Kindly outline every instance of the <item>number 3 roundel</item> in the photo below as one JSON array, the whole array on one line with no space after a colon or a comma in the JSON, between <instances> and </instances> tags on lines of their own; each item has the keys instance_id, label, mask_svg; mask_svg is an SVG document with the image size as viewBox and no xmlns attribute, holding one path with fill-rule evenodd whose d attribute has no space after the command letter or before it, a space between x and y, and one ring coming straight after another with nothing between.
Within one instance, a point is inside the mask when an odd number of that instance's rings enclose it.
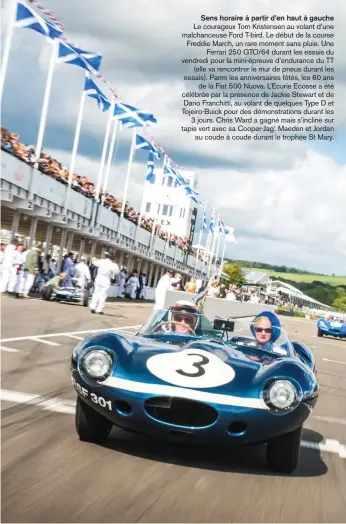
<instances>
[{"instance_id":1,"label":"number 3 roundel","mask_svg":"<svg viewBox=\"0 0 346 524\"><path fill-rule=\"evenodd\" d=\"M224 362L217 356L212 353L202 350L190 348L188 350L170 353L157 354L149 358L146 365L149 371L154 375L164 381L177 386L196 388L210 388L220 386L230 382L234 379L235 375L234 369Z\"/></svg>"}]
</instances>

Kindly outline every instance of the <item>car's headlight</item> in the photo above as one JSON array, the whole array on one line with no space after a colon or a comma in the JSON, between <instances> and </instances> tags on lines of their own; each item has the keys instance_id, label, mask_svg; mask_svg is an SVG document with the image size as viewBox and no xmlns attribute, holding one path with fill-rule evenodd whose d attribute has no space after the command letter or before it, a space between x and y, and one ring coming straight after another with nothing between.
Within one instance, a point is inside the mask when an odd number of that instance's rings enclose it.
<instances>
[{"instance_id":1,"label":"car's headlight","mask_svg":"<svg viewBox=\"0 0 346 524\"><path fill-rule=\"evenodd\" d=\"M324 321L321 321L319 325L321 325L319 326L327 329L327 326Z\"/></svg>"},{"instance_id":2,"label":"car's headlight","mask_svg":"<svg viewBox=\"0 0 346 524\"><path fill-rule=\"evenodd\" d=\"M266 389L264 393L264 399L266 403L270 408L282 411L287 410L295 406L298 398L298 394L296 389L292 383L286 380L276 380L269 385Z\"/></svg>"},{"instance_id":3,"label":"car's headlight","mask_svg":"<svg viewBox=\"0 0 346 524\"><path fill-rule=\"evenodd\" d=\"M86 353L81 359L80 366L84 373L95 379L101 379L105 378L109 375L113 365L113 361L111 356L108 352L101 350L92 350Z\"/></svg>"}]
</instances>

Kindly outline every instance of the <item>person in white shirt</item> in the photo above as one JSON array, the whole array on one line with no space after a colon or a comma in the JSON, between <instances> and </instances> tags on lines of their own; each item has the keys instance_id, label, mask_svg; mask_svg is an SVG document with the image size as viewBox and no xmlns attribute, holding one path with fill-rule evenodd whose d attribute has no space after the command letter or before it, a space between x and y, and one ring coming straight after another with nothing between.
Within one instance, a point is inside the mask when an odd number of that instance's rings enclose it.
<instances>
[{"instance_id":1,"label":"person in white shirt","mask_svg":"<svg viewBox=\"0 0 346 524\"><path fill-rule=\"evenodd\" d=\"M143 272L141 279L141 284L139 296L140 299L145 299L146 297L146 276Z\"/></svg>"},{"instance_id":2,"label":"person in white shirt","mask_svg":"<svg viewBox=\"0 0 346 524\"><path fill-rule=\"evenodd\" d=\"M234 292L232 291L234 290L229 290L226 297L226 300L234 300L234 301L236 300L236 296Z\"/></svg>"},{"instance_id":3,"label":"person in white shirt","mask_svg":"<svg viewBox=\"0 0 346 524\"><path fill-rule=\"evenodd\" d=\"M167 270L167 272L163 275L159 281L155 290L155 301L154 310L164 309L164 305L166 290L172 290L173 288L172 284L173 276L173 270Z\"/></svg>"},{"instance_id":4,"label":"person in white shirt","mask_svg":"<svg viewBox=\"0 0 346 524\"><path fill-rule=\"evenodd\" d=\"M6 293L11 277L12 261L14 253L18 244L18 240L14 238L9 245L7 245L3 252L1 268L1 276L0 289L0 293Z\"/></svg>"},{"instance_id":5,"label":"person in white shirt","mask_svg":"<svg viewBox=\"0 0 346 524\"><path fill-rule=\"evenodd\" d=\"M14 291L18 299L19 298L23 298L24 289L25 283L25 270L24 270L27 253L27 249L25 247L20 254L16 255L17 261L19 265L18 266L16 277L16 281Z\"/></svg>"},{"instance_id":6,"label":"person in white shirt","mask_svg":"<svg viewBox=\"0 0 346 524\"><path fill-rule=\"evenodd\" d=\"M24 247L23 244L18 244L13 254L12 259L12 266L10 272L10 277L7 289L8 292L12 294L15 292L16 285L18 280L18 275L21 269L22 265L25 261L25 255L23 258L23 251Z\"/></svg>"},{"instance_id":7,"label":"person in white shirt","mask_svg":"<svg viewBox=\"0 0 346 524\"><path fill-rule=\"evenodd\" d=\"M96 313L103 314L105 304L107 297L107 293L112 281L119 272L119 268L117 264L113 263L110 257L109 253L104 254L105 259L99 260L95 258L92 259L92 263L97 269L97 275L95 279L94 286L94 290L92 298L90 304L90 309L92 313Z\"/></svg>"},{"instance_id":8,"label":"person in white shirt","mask_svg":"<svg viewBox=\"0 0 346 524\"><path fill-rule=\"evenodd\" d=\"M121 297L124 295L125 287L126 275L127 273L125 268L123 268L120 273L119 276L118 288L118 292L117 296L120 297Z\"/></svg>"},{"instance_id":9,"label":"person in white shirt","mask_svg":"<svg viewBox=\"0 0 346 524\"><path fill-rule=\"evenodd\" d=\"M138 274L136 270L133 270L127 282L126 290L127 296L128 294L131 299L137 298L136 297L137 288L139 288L139 283Z\"/></svg>"},{"instance_id":10,"label":"person in white shirt","mask_svg":"<svg viewBox=\"0 0 346 524\"><path fill-rule=\"evenodd\" d=\"M75 266L75 277L77 280L77 285L82 289L86 288L87 284L91 282L91 277L89 268L86 263L86 258L85 256L81 256L81 260Z\"/></svg>"}]
</instances>

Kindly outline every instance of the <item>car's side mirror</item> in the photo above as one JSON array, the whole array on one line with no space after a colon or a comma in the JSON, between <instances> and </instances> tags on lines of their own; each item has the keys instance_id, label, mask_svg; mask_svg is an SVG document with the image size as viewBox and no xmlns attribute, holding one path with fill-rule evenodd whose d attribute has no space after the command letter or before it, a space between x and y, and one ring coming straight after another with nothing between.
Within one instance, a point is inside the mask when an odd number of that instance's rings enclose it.
<instances>
[{"instance_id":1,"label":"car's side mirror","mask_svg":"<svg viewBox=\"0 0 346 524\"><path fill-rule=\"evenodd\" d=\"M214 329L219 330L221 330L227 332L233 332L234 330L235 323L233 320L220 318L219 319L218 317L214 319L214 323L213 325Z\"/></svg>"}]
</instances>

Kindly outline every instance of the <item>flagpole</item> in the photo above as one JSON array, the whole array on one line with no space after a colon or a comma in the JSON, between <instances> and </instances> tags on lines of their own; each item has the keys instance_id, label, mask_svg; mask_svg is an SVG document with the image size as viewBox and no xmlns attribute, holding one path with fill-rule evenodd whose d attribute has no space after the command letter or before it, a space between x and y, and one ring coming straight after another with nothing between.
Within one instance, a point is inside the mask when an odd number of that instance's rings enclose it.
<instances>
[{"instance_id":1,"label":"flagpole","mask_svg":"<svg viewBox=\"0 0 346 524\"><path fill-rule=\"evenodd\" d=\"M214 255L214 250L216 242L216 238L215 225L214 226L214 237L212 245L211 256L209 262L208 268L208 272L209 274L211 269L212 263L212 262ZM218 213L216 223L220 222L219 221L219 215Z\"/></svg>"},{"instance_id":2,"label":"flagpole","mask_svg":"<svg viewBox=\"0 0 346 524\"><path fill-rule=\"evenodd\" d=\"M217 264L219 253L220 246L221 240L221 235L222 235L220 231L219 230L219 235L217 247L216 254L215 263Z\"/></svg>"},{"instance_id":3,"label":"flagpole","mask_svg":"<svg viewBox=\"0 0 346 524\"><path fill-rule=\"evenodd\" d=\"M206 263L206 260L209 248L210 248L211 234L210 225L209 223L209 228L205 250L203 261L203 267ZM214 217L215 209L213 208L212 207L211 220L213 219L214 221Z\"/></svg>"},{"instance_id":4,"label":"flagpole","mask_svg":"<svg viewBox=\"0 0 346 524\"><path fill-rule=\"evenodd\" d=\"M224 260L225 252L227 241L227 235L225 235L224 240L224 244L222 254L221 262L219 272L219 276L218 280L222 279L221 278L223 264Z\"/></svg>"},{"instance_id":5,"label":"flagpole","mask_svg":"<svg viewBox=\"0 0 346 524\"><path fill-rule=\"evenodd\" d=\"M199 256L201 242L202 240L202 234L204 230L204 219L206 210L207 202L206 200L204 203L203 210L202 221L202 225L199 236L197 252L196 256L195 265L195 271L196 269L196 268Z\"/></svg>"},{"instance_id":6,"label":"flagpole","mask_svg":"<svg viewBox=\"0 0 346 524\"><path fill-rule=\"evenodd\" d=\"M3 90L10 52L14 27L14 23L16 19L17 7L17 0L12 0L12 1L8 31L5 42L3 56L1 62L1 68L0 91L0 104L2 99Z\"/></svg>"},{"instance_id":7,"label":"flagpole","mask_svg":"<svg viewBox=\"0 0 346 524\"><path fill-rule=\"evenodd\" d=\"M52 43L52 50L50 62L48 72L45 91L41 114L39 129L36 146L35 155L36 160L35 164L35 168L39 167L38 166L38 161L41 155L43 140L46 124L47 115L52 85L53 77L54 70L57 57L58 41L57 39L54 39Z\"/></svg>"},{"instance_id":8,"label":"flagpole","mask_svg":"<svg viewBox=\"0 0 346 524\"><path fill-rule=\"evenodd\" d=\"M126 177L125 182L124 194L123 199L121 211L121 220L124 216L126 201L128 192L128 188L130 177L133 160L135 152L136 136L136 131L134 131L133 134L130 151L128 165Z\"/></svg>"},{"instance_id":9,"label":"flagpole","mask_svg":"<svg viewBox=\"0 0 346 524\"><path fill-rule=\"evenodd\" d=\"M137 235L138 232L141 226L141 221L143 217L144 211L144 207L146 188L146 180L145 178L144 185L141 203L140 208L140 212L136 228L134 241L136 241Z\"/></svg>"},{"instance_id":10,"label":"flagpole","mask_svg":"<svg viewBox=\"0 0 346 524\"><path fill-rule=\"evenodd\" d=\"M110 172L110 170L113 158L114 149L115 143L117 136L118 131L119 121L116 119L114 123L113 131L111 139L110 147L109 149L107 162L106 171L103 187L103 193L104 191L103 199L104 199L108 184Z\"/></svg>"},{"instance_id":11,"label":"flagpole","mask_svg":"<svg viewBox=\"0 0 346 524\"><path fill-rule=\"evenodd\" d=\"M76 160L79 142L82 121L84 112L84 108L86 96L86 93L83 89L81 97L79 110L76 127L73 146L70 164L69 171L68 184L64 208L64 214L67 214L69 201L71 193L72 183Z\"/></svg>"},{"instance_id":12,"label":"flagpole","mask_svg":"<svg viewBox=\"0 0 346 524\"><path fill-rule=\"evenodd\" d=\"M96 185L95 196L95 201L97 204L99 197L101 187L101 183L105 162L109 138L111 126L114 110L115 104L115 100L116 99L112 98L108 120L104 139L103 148L101 156L100 166Z\"/></svg>"},{"instance_id":13,"label":"flagpole","mask_svg":"<svg viewBox=\"0 0 346 524\"><path fill-rule=\"evenodd\" d=\"M157 225L156 223L159 212L158 203L156 199L155 202L155 209L156 209L153 221L153 225L152 230L150 244L150 249L152 249L156 226ZM164 169L166 162L166 155L164 155L163 162L163 168L162 176L164 173Z\"/></svg>"}]
</instances>

